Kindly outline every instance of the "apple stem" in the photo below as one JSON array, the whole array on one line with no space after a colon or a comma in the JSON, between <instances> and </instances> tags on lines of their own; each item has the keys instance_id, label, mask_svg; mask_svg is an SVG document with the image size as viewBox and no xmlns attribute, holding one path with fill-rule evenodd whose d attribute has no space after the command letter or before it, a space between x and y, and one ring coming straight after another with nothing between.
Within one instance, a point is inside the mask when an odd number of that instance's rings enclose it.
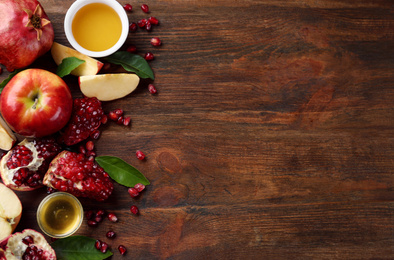
<instances>
[{"instance_id":1,"label":"apple stem","mask_svg":"<svg viewBox=\"0 0 394 260\"><path fill-rule=\"evenodd\" d=\"M37 109L36 108L38 102L38 98L36 97L34 101L34 103L32 107L33 109Z\"/></svg>"}]
</instances>

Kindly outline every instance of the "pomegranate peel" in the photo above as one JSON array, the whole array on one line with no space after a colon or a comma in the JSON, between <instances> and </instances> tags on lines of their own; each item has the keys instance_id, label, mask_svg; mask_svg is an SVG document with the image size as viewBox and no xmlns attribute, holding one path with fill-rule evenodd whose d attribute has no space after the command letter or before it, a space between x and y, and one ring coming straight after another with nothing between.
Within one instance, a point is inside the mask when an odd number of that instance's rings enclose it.
<instances>
[{"instance_id":1,"label":"pomegranate peel","mask_svg":"<svg viewBox=\"0 0 394 260\"><path fill-rule=\"evenodd\" d=\"M42 28L50 23L50 21L42 16L43 15L43 11L42 7L38 4L37 4L36 8L33 13L31 10L27 9L23 9L28 15L28 21L25 27L32 28L37 31L37 40L40 41L42 34Z\"/></svg>"}]
</instances>

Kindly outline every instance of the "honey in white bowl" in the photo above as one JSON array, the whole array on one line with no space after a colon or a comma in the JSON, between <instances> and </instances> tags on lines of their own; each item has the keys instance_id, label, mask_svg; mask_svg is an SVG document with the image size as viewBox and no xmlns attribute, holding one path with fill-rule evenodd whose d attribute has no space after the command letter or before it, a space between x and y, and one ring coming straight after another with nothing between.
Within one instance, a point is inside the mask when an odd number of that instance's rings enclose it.
<instances>
[{"instance_id":1,"label":"honey in white bowl","mask_svg":"<svg viewBox=\"0 0 394 260\"><path fill-rule=\"evenodd\" d=\"M114 46L120 39L122 32L122 23L120 18L116 11L108 5L101 3L92 3L84 6L77 11L72 21L71 29L75 40L80 46L90 51L99 52L107 50Z\"/></svg>"},{"instance_id":2,"label":"honey in white bowl","mask_svg":"<svg viewBox=\"0 0 394 260\"><path fill-rule=\"evenodd\" d=\"M78 200L72 195L68 193L62 192L57 192L48 196L41 202L37 211L37 220L39 225L43 232L52 237L58 237L56 238L66 237L72 234L77 231L81 224L83 219L83 210L82 206Z\"/></svg>"}]
</instances>

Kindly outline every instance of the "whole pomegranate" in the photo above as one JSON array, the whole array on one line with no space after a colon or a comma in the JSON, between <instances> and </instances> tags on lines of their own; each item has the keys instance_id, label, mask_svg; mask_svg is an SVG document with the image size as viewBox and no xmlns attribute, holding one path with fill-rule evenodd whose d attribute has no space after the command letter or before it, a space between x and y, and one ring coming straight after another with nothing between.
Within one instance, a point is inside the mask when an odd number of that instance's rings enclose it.
<instances>
[{"instance_id":1,"label":"whole pomegranate","mask_svg":"<svg viewBox=\"0 0 394 260\"><path fill-rule=\"evenodd\" d=\"M61 146L57 143L54 138L47 137L42 139L36 139L32 141L24 140L16 146L5 155L3 157L0 162L0 173L4 184L11 189L25 191L33 190L43 186L42 181L52 159L61 152Z\"/></svg>"},{"instance_id":2,"label":"whole pomegranate","mask_svg":"<svg viewBox=\"0 0 394 260\"><path fill-rule=\"evenodd\" d=\"M1 19L0 28L0 63L6 66L7 70L11 71L28 66L40 56L50 50L54 39L54 31L52 25L49 20L40 3L36 0L0 0L0 15Z\"/></svg>"},{"instance_id":3,"label":"whole pomegranate","mask_svg":"<svg viewBox=\"0 0 394 260\"><path fill-rule=\"evenodd\" d=\"M92 157L87 157L82 153L77 153L69 151L62 151L50 164L49 168L44 178L43 183L49 187L56 189L60 191L68 192L78 197L85 197L92 198L98 201L104 201L110 196L113 190L113 184L108 174L104 170L104 169L97 164Z\"/></svg>"},{"instance_id":4,"label":"whole pomegranate","mask_svg":"<svg viewBox=\"0 0 394 260\"><path fill-rule=\"evenodd\" d=\"M56 254L52 247L48 243L45 238L42 234L34 230L30 229L26 229L21 232L17 232L0 242L0 259L6 259L10 260L19 259L25 260L29 259L48 260L56 260Z\"/></svg>"}]
</instances>

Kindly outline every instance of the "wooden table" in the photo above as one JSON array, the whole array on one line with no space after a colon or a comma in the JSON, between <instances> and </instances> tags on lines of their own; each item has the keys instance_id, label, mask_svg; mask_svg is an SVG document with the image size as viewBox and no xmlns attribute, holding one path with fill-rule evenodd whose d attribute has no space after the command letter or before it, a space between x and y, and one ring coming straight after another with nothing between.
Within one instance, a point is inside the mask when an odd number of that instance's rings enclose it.
<instances>
[{"instance_id":1,"label":"wooden table","mask_svg":"<svg viewBox=\"0 0 394 260\"><path fill-rule=\"evenodd\" d=\"M123 99L104 103L105 112L121 107L133 119L129 129L112 123L103 127L100 139L95 142L98 154L118 156L138 168L152 183L137 200L130 198L125 187L115 184L115 189L109 200L103 203L82 199L85 209L102 209L115 212L120 219L119 223L104 222L96 229L88 227L85 221L78 233L107 241L113 249L115 259L394 259L393 179L394 155L394 8L392 0L332 1L248 0L146 1L151 12L148 16L141 11L139 2L131 2L133 10L129 15L130 22L151 16L157 17L161 23L149 33L143 30L131 33L123 49L132 44L136 45L141 55L152 50L156 59L150 63L155 73L158 95L151 95L146 87L151 81L143 80L135 92ZM63 19L72 0L40 0L55 27L55 41L69 46L63 30ZM38 227L34 217L37 206L46 193L44 188L31 192L18 192L24 206L23 217L17 230ZM75 76L66 76L66 80L76 97L81 96ZM149 42L152 36L159 36L164 44L158 48L152 47ZM121 257L116 248L120 243L128 247L128 258ZM133 203L141 209L140 217L133 216L128 210ZM139 148L148 156L145 161L138 161L134 153ZM117 232L117 238L110 241L104 237L109 228ZM49 54L37 61L55 67ZM8 76L6 72L1 75L1 81Z\"/></svg>"}]
</instances>

